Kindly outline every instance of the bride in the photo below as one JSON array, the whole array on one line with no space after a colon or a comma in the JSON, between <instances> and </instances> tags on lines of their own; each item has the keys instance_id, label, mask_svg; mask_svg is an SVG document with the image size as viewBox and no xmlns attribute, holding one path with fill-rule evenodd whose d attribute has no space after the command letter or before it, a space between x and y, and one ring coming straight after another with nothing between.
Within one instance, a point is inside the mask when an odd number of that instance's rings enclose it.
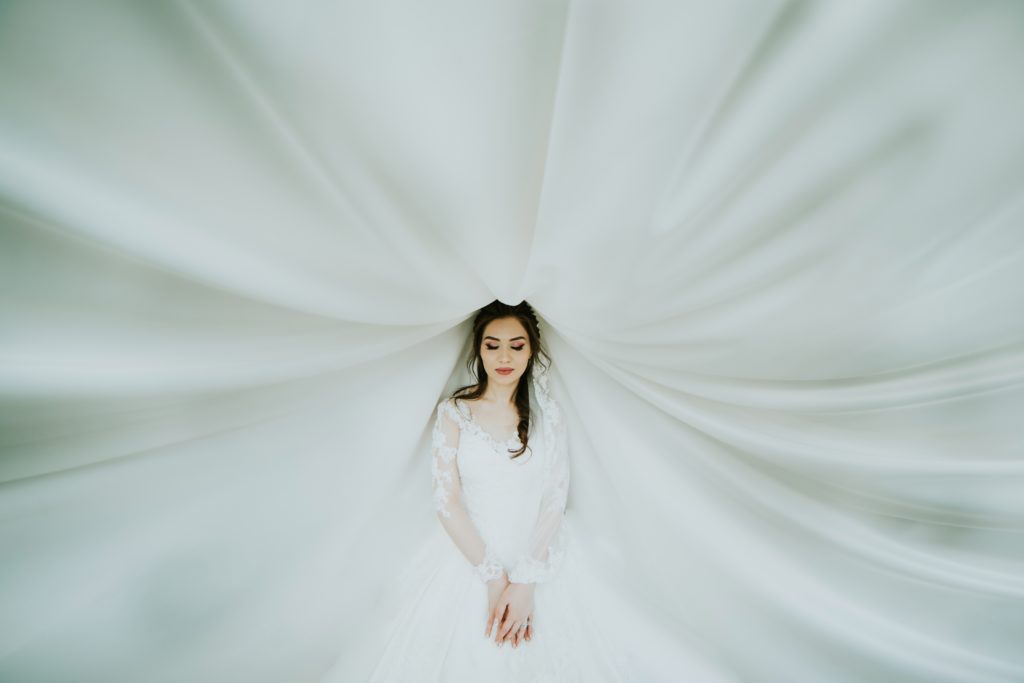
<instances>
[{"instance_id":1,"label":"bride","mask_svg":"<svg viewBox=\"0 0 1024 683\"><path fill-rule=\"evenodd\" d=\"M573 554L572 527L565 512L570 480L568 441L559 404L549 394L546 377L551 358L542 347L537 317L527 302L511 306L496 300L478 311L473 321L470 371L477 381L455 391L436 405L431 445L432 495L440 529L434 551L419 557L408 602L395 619L371 680L378 683L403 681L504 682L626 681L602 640L589 611L590 596L577 595L582 562Z\"/></svg>"},{"instance_id":2,"label":"bride","mask_svg":"<svg viewBox=\"0 0 1024 683\"><path fill-rule=\"evenodd\" d=\"M505 306L498 302L481 311L474 322L474 333L479 383L459 390L441 404L434 429L433 464L435 502L441 523L482 580L487 583L488 613L485 635L494 633L497 646L509 641L513 648L534 636L530 620L534 610L534 586L555 572L561 555L561 524L568 490L569 468L565 451L547 444L547 458L542 472L528 464L536 459L536 449L529 447L530 407L527 387L536 357L549 357L540 347L537 320L527 303L512 309L513 315L498 318ZM493 496L481 496L480 488L489 486L483 471L479 482L471 481L475 472L468 472L464 483L458 464L457 446L464 428L492 447L517 464L517 474L536 469L538 476L531 477L535 491L522 491L529 499L541 495L529 541L505 568L495 546L509 548L512 537L487 543L476 524L500 531L500 517L508 517L512 511L504 509ZM530 516L524 514L518 518L520 533ZM466 505L456 502L461 489ZM495 519L480 519L490 512L497 514ZM508 438L495 438L493 434L509 434ZM548 410L556 408L547 396ZM509 501L520 508L523 501Z\"/></svg>"}]
</instances>

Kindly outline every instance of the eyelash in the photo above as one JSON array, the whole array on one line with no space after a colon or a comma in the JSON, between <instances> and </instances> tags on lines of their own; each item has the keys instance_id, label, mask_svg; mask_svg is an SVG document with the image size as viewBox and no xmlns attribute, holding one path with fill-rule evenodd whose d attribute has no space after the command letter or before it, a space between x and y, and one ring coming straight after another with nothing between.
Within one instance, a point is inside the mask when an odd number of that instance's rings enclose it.
<instances>
[{"instance_id":1,"label":"eyelash","mask_svg":"<svg viewBox=\"0 0 1024 683\"><path fill-rule=\"evenodd\" d=\"M526 345L522 345L522 346L517 347L513 347L512 346L513 350L520 351L524 349ZM499 347L495 346L486 345L485 348L489 350L495 350Z\"/></svg>"}]
</instances>

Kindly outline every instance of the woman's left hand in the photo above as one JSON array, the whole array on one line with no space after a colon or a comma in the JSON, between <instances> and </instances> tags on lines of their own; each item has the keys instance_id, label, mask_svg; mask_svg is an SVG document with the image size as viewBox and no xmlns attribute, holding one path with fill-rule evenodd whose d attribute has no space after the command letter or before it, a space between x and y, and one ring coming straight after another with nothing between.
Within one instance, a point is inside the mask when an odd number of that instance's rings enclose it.
<instances>
[{"instance_id":1,"label":"woman's left hand","mask_svg":"<svg viewBox=\"0 0 1024 683\"><path fill-rule=\"evenodd\" d=\"M495 616L498 603L509 583L507 575L503 570L501 577L487 581L488 603L488 614L489 618L486 626L485 637L490 637L495 622L500 620L501 613Z\"/></svg>"}]
</instances>

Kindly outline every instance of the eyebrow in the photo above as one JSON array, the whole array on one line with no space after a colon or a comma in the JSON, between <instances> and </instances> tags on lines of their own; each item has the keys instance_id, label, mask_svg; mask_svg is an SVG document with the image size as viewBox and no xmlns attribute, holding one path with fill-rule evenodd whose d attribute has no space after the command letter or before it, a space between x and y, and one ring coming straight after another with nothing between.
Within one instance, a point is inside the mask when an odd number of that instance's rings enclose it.
<instances>
[{"instance_id":1,"label":"eyebrow","mask_svg":"<svg viewBox=\"0 0 1024 683\"><path fill-rule=\"evenodd\" d=\"M525 337L521 336L520 336L512 338L508 341L525 340ZM495 337L491 336L487 336L483 338L486 340L488 339L496 341L501 341L501 340Z\"/></svg>"}]
</instances>

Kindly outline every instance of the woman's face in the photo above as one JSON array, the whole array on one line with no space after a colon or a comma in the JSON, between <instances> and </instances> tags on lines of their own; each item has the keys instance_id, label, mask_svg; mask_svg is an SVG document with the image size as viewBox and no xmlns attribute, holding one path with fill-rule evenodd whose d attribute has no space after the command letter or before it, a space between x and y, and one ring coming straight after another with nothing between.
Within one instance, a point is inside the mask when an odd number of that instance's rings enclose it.
<instances>
[{"instance_id":1,"label":"woman's face","mask_svg":"<svg viewBox=\"0 0 1024 683\"><path fill-rule=\"evenodd\" d=\"M479 352L488 376L488 381L501 385L515 386L525 371L531 356L531 351L527 331L522 323L515 317L492 320L485 328ZM502 372L503 369L510 369L510 372Z\"/></svg>"}]
</instances>

